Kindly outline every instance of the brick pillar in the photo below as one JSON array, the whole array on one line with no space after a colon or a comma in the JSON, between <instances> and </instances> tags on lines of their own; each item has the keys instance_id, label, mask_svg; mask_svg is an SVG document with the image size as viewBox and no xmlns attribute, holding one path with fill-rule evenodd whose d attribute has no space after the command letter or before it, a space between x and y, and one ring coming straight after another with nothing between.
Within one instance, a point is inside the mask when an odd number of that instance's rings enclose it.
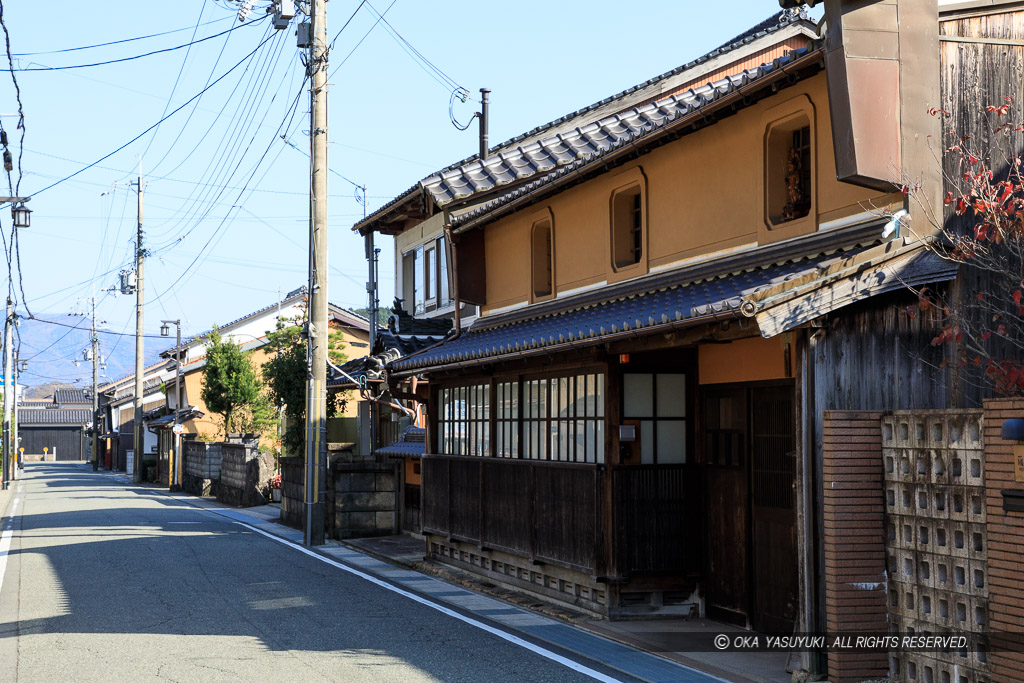
<instances>
[{"instance_id":1,"label":"brick pillar","mask_svg":"<svg viewBox=\"0 0 1024 683\"><path fill-rule=\"evenodd\" d=\"M881 425L881 411L842 412L826 410L823 414L823 501L825 566L824 571L826 623L829 633L871 632L875 634L887 632L886 579L886 556L884 514L884 494ZM831 652L828 657L828 680L836 683L886 677L888 670L887 653Z\"/></svg>"},{"instance_id":2,"label":"brick pillar","mask_svg":"<svg viewBox=\"0 0 1024 683\"><path fill-rule=\"evenodd\" d=\"M984 404L984 435L985 451L987 534L989 584L989 628L991 632L1016 635L1016 651L1001 651L997 643L990 657L990 671L993 681L1024 681L1024 653L1020 652L1021 636L1021 625L1024 621L1024 525L1024 513L1003 510L1002 490L1024 490L1024 482L1016 482L1013 458L1014 443L1002 440L1000 433L1004 420L1008 418L1024 418L1024 398L987 400Z\"/></svg>"}]
</instances>

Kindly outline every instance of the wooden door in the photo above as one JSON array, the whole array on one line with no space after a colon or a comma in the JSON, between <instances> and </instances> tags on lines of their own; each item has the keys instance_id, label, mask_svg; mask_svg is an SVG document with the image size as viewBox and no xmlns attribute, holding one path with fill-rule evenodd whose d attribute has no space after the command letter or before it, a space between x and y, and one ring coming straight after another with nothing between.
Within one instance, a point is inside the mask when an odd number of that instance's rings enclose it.
<instances>
[{"instance_id":1,"label":"wooden door","mask_svg":"<svg viewBox=\"0 0 1024 683\"><path fill-rule=\"evenodd\" d=\"M788 633L792 631L797 611L798 594L795 493L796 455L794 391L791 386L750 388L750 470L753 601L751 615L752 627L757 630Z\"/></svg>"},{"instance_id":2,"label":"wooden door","mask_svg":"<svg viewBox=\"0 0 1024 683\"><path fill-rule=\"evenodd\" d=\"M747 627L749 574L748 537L748 510L747 406L745 389L705 389L703 404L707 493L707 614L711 618Z\"/></svg>"}]
</instances>

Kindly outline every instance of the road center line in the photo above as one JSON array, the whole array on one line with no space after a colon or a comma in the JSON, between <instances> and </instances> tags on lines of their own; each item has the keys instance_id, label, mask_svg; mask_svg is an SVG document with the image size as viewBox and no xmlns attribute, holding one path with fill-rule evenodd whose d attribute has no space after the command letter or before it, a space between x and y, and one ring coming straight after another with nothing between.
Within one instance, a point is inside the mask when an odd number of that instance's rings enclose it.
<instances>
[{"instance_id":1,"label":"road center line","mask_svg":"<svg viewBox=\"0 0 1024 683\"><path fill-rule=\"evenodd\" d=\"M303 553L322 562L375 584L385 589L398 594L480 629L537 654L604 683L619 683L618 679L613 678L509 633L455 611L423 597L407 591L372 575L331 559L243 522L232 520L236 524Z\"/></svg>"}]
</instances>

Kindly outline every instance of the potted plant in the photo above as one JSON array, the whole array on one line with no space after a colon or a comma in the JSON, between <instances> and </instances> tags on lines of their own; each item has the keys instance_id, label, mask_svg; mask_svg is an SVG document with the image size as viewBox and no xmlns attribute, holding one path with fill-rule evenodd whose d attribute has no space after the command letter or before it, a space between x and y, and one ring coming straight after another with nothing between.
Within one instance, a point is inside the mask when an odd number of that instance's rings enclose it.
<instances>
[{"instance_id":1,"label":"potted plant","mask_svg":"<svg viewBox=\"0 0 1024 683\"><path fill-rule=\"evenodd\" d=\"M281 473L276 473L271 480L271 486L272 500L275 502L281 502Z\"/></svg>"}]
</instances>

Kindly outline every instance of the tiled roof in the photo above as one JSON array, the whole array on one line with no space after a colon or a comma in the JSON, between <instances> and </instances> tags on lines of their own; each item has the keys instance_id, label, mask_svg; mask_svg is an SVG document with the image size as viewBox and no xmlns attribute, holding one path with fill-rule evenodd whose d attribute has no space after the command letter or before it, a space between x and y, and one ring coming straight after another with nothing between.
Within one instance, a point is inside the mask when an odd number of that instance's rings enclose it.
<instances>
[{"instance_id":1,"label":"tiled roof","mask_svg":"<svg viewBox=\"0 0 1024 683\"><path fill-rule=\"evenodd\" d=\"M625 99L618 107L628 107L630 102L643 102L630 96L640 93L646 95L646 91L657 84L685 73L708 62L794 24L802 23L811 28L811 19L804 7L792 9L783 9L738 36L696 59L599 101L514 137L490 149L490 153L500 155L522 144L559 129L572 129L586 122L588 116L601 116L609 111L615 111L616 103ZM353 227L358 230L374 223L421 193L437 178L479 160L479 155L474 155L451 165L424 179L372 213Z\"/></svg>"},{"instance_id":2,"label":"tiled roof","mask_svg":"<svg viewBox=\"0 0 1024 683\"><path fill-rule=\"evenodd\" d=\"M409 426L404 429L399 439L384 447L377 449L376 454L386 457L412 457L425 455L425 429Z\"/></svg>"},{"instance_id":3,"label":"tiled roof","mask_svg":"<svg viewBox=\"0 0 1024 683\"><path fill-rule=\"evenodd\" d=\"M356 378L363 374L372 379L378 378L387 363L418 352L438 343L444 339L444 335L397 335L388 330L379 330L377 340L377 353L348 361L339 367L344 373ZM328 382L328 386L336 388L354 386L351 380L341 374L332 371L333 376Z\"/></svg>"},{"instance_id":4,"label":"tiled roof","mask_svg":"<svg viewBox=\"0 0 1024 683\"><path fill-rule=\"evenodd\" d=\"M669 131L674 125L685 122L690 114L698 114L705 107L769 76L783 73L784 69L811 53L811 49L803 48L766 64L662 100L607 117L591 124L553 136L487 159L483 162L477 161L433 177L426 187L435 202L441 206L507 185L520 184L497 199L471 211L452 217L452 226L464 226L500 207L542 188L557 179L603 159L615 151L627 149L648 136ZM538 179L525 185L520 182L533 177Z\"/></svg>"},{"instance_id":5,"label":"tiled roof","mask_svg":"<svg viewBox=\"0 0 1024 683\"><path fill-rule=\"evenodd\" d=\"M564 302L562 310L523 319L481 318L461 336L427 351L389 363L388 370L399 374L433 367L506 356L561 346L600 343L621 334L644 334L687 324L695 324L722 316L739 318L742 299L759 290L824 268L851 253L818 253L738 271L727 268L709 276L703 264L626 283L629 289L617 288L606 290L604 300L579 299L576 306Z\"/></svg>"},{"instance_id":6,"label":"tiled roof","mask_svg":"<svg viewBox=\"0 0 1024 683\"><path fill-rule=\"evenodd\" d=\"M25 408L18 411L19 426L52 425L82 426L92 422L92 409L53 409Z\"/></svg>"},{"instance_id":7,"label":"tiled roof","mask_svg":"<svg viewBox=\"0 0 1024 683\"><path fill-rule=\"evenodd\" d=\"M54 391L53 399L54 403L61 404L92 404L92 398L91 389L58 389Z\"/></svg>"},{"instance_id":8,"label":"tiled roof","mask_svg":"<svg viewBox=\"0 0 1024 683\"><path fill-rule=\"evenodd\" d=\"M307 286L302 286L291 292L283 299L222 325L218 325L219 331L225 331L237 324L275 309L279 306L289 305L306 296L307 292ZM333 313L339 317L350 318L350 322L362 328L362 322L366 321L365 329L369 330L369 321L358 314L337 305L328 303L329 315ZM184 349L198 341L202 341L212 332L212 328L200 333L183 339L180 348ZM160 354L165 358L172 358L179 347L173 346ZM226 336L230 336L229 330Z\"/></svg>"}]
</instances>

